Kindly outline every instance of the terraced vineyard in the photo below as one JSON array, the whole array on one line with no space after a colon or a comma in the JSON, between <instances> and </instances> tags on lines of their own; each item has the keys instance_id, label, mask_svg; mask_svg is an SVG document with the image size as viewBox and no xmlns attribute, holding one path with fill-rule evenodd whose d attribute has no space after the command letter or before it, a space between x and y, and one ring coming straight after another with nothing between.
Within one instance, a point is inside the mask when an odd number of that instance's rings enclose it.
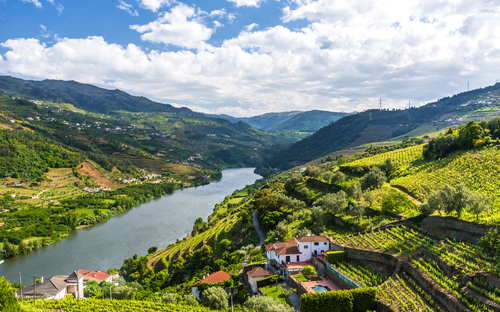
<instances>
[{"instance_id":1,"label":"terraced vineyard","mask_svg":"<svg viewBox=\"0 0 500 312\"><path fill-rule=\"evenodd\" d=\"M434 312L449 311L437 304L430 294L417 285L415 281L404 272L402 273L390 278L384 284L379 287L379 298L393 309L394 312L405 311Z\"/></svg>"},{"instance_id":2,"label":"terraced vineyard","mask_svg":"<svg viewBox=\"0 0 500 312\"><path fill-rule=\"evenodd\" d=\"M403 149L400 149L393 151L376 155L369 157L356 160L347 164L349 166L371 166L383 163L386 159L391 158L392 162L397 166L406 166L417 160L422 159L423 161L422 153L424 145L418 145Z\"/></svg>"},{"instance_id":3,"label":"terraced vineyard","mask_svg":"<svg viewBox=\"0 0 500 312\"><path fill-rule=\"evenodd\" d=\"M26 300L23 304L24 311L44 311L75 312L132 312L141 311L158 312L162 311L175 312L207 312L212 311L208 308L204 307L195 307L178 304L175 305L171 304L156 303L148 301L120 300L109 300L89 299L85 300L37 300L35 307L32 301Z\"/></svg>"},{"instance_id":4,"label":"terraced vineyard","mask_svg":"<svg viewBox=\"0 0 500 312\"><path fill-rule=\"evenodd\" d=\"M413 253L421 247L429 248L435 244L435 240L429 237L415 228L411 228L404 226L396 226L394 227L389 227L383 230L367 232L361 235L357 235L341 237L337 237L335 240L337 244L358 248L366 249L394 254L408 255Z\"/></svg>"},{"instance_id":5,"label":"terraced vineyard","mask_svg":"<svg viewBox=\"0 0 500 312\"><path fill-rule=\"evenodd\" d=\"M396 185L400 185L404 187L416 197L421 200L424 200L430 192L438 189L446 184L453 186L463 182L472 192L479 192L489 196L494 196L496 197L492 204L492 212L479 217L479 222L484 223L500 223L500 200L497 198L500 193L499 183L500 179L500 150L496 147L481 148L483 149L463 152L459 152L442 159L424 163L418 166L411 168L411 174L393 179L391 183ZM463 219L468 220L475 221L476 216L465 212Z\"/></svg>"},{"instance_id":6,"label":"terraced vineyard","mask_svg":"<svg viewBox=\"0 0 500 312\"><path fill-rule=\"evenodd\" d=\"M333 266L346 275L366 287L378 286L383 283L387 278L377 273L368 267L347 262L339 262Z\"/></svg>"}]
</instances>

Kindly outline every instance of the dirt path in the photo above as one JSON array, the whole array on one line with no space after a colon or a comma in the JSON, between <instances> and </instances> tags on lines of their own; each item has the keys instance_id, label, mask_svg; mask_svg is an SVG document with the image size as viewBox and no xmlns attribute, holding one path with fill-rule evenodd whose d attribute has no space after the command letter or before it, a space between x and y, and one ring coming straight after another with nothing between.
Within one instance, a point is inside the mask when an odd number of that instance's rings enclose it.
<instances>
[{"instance_id":1,"label":"dirt path","mask_svg":"<svg viewBox=\"0 0 500 312\"><path fill-rule=\"evenodd\" d=\"M43 193L47 191L48 190L42 190L41 192L33 196L32 199L39 199L39 196Z\"/></svg>"},{"instance_id":2,"label":"dirt path","mask_svg":"<svg viewBox=\"0 0 500 312\"><path fill-rule=\"evenodd\" d=\"M418 205L422 204L423 203L419 200L415 198L410 194L409 193L404 187L397 185L390 185L393 189L405 195L417 205Z\"/></svg>"},{"instance_id":3,"label":"dirt path","mask_svg":"<svg viewBox=\"0 0 500 312\"><path fill-rule=\"evenodd\" d=\"M265 233L264 232L261 228L257 217L257 210L255 210L253 214L253 223L258 234L260 238L260 241L259 246L255 247L257 248L260 248L264 242L266 237Z\"/></svg>"}]
</instances>

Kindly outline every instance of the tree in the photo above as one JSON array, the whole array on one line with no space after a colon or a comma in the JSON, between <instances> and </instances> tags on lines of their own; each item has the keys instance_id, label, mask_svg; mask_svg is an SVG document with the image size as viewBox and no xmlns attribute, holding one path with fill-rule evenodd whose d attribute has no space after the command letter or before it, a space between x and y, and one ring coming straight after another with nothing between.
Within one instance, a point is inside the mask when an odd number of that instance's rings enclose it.
<instances>
[{"instance_id":1,"label":"tree","mask_svg":"<svg viewBox=\"0 0 500 312\"><path fill-rule=\"evenodd\" d=\"M156 252L158 249L158 247L157 246L153 246L148 249L148 254L152 254Z\"/></svg>"},{"instance_id":2,"label":"tree","mask_svg":"<svg viewBox=\"0 0 500 312\"><path fill-rule=\"evenodd\" d=\"M304 277L308 279L312 275L316 275L317 273L314 267L312 266L305 266L302 270L301 272Z\"/></svg>"},{"instance_id":3,"label":"tree","mask_svg":"<svg viewBox=\"0 0 500 312\"><path fill-rule=\"evenodd\" d=\"M349 213L353 216L358 217L358 220L361 220L365 213L365 208L361 203L357 202L355 202L351 207L351 208L349 211Z\"/></svg>"},{"instance_id":4,"label":"tree","mask_svg":"<svg viewBox=\"0 0 500 312\"><path fill-rule=\"evenodd\" d=\"M474 141L477 140L482 139L484 136L484 132L483 128L474 121L469 121L466 126L459 131L459 133L457 141L459 146L463 149L469 149L473 147L474 145Z\"/></svg>"},{"instance_id":5,"label":"tree","mask_svg":"<svg viewBox=\"0 0 500 312\"><path fill-rule=\"evenodd\" d=\"M307 199L309 191L310 190L306 187L303 187L300 191L300 195L303 199Z\"/></svg>"},{"instance_id":6,"label":"tree","mask_svg":"<svg viewBox=\"0 0 500 312\"><path fill-rule=\"evenodd\" d=\"M99 298L102 297L102 291L100 287L98 286L98 282L94 280L90 280L86 283L86 287L84 289L84 296L88 298L95 297Z\"/></svg>"},{"instance_id":7,"label":"tree","mask_svg":"<svg viewBox=\"0 0 500 312\"><path fill-rule=\"evenodd\" d=\"M345 164L346 163L346 159L344 157L340 157L337 162L338 166L341 166Z\"/></svg>"},{"instance_id":8,"label":"tree","mask_svg":"<svg viewBox=\"0 0 500 312\"><path fill-rule=\"evenodd\" d=\"M313 222L320 226L321 226L324 224L325 216L326 215L322 208L317 206L311 209L311 217Z\"/></svg>"},{"instance_id":9,"label":"tree","mask_svg":"<svg viewBox=\"0 0 500 312\"><path fill-rule=\"evenodd\" d=\"M185 305L196 307L199 306L199 303L197 299L192 295L187 295L184 300Z\"/></svg>"},{"instance_id":10,"label":"tree","mask_svg":"<svg viewBox=\"0 0 500 312\"><path fill-rule=\"evenodd\" d=\"M136 290L135 288L129 286L121 285L123 286L119 286L113 287L112 292L112 298L115 299L126 300L130 300L134 299Z\"/></svg>"},{"instance_id":11,"label":"tree","mask_svg":"<svg viewBox=\"0 0 500 312\"><path fill-rule=\"evenodd\" d=\"M334 175L332 172L328 171L324 173L323 172L322 179L326 181L326 182L330 182L331 178L332 179Z\"/></svg>"},{"instance_id":12,"label":"tree","mask_svg":"<svg viewBox=\"0 0 500 312\"><path fill-rule=\"evenodd\" d=\"M465 184L461 183L456 186L455 191L453 198L454 207L453 209L458 215L460 217L469 204L469 200L471 195L470 191L465 187Z\"/></svg>"},{"instance_id":13,"label":"tree","mask_svg":"<svg viewBox=\"0 0 500 312\"><path fill-rule=\"evenodd\" d=\"M14 293L9 282L3 277L1 277L0 280L0 311L11 312L18 312L22 311L21 307L18 301L15 297Z\"/></svg>"},{"instance_id":14,"label":"tree","mask_svg":"<svg viewBox=\"0 0 500 312\"><path fill-rule=\"evenodd\" d=\"M360 183L356 182L352 182L347 188L347 195L351 198L355 200L360 200L361 198L362 192Z\"/></svg>"},{"instance_id":15,"label":"tree","mask_svg":"<svg viewBox=\"0 0 500 312\"><path fill-rule=\"evenodd\" d=\"M491 198L481 194L471 194L468 199L469 208L469 212L476 215L476 220L478 220L479 214L480 214L489 210L490 209L490 205L489 204L491 200Z\"/></svg>"},{"instance_id":16,"label":"tree","mask_svg":"<svg viewBox=\"0 0 500 312\"><path fill-rule=\"evenodd\" d=\"M176 295L176 294L166 292L162 297L163 304L164 303L177 304Z\"/></svg>"},{"instance_id":17,"label":"tree","mask_svg":"<svg viewBox=\"0 0 500 312\"><path fill-rule=\"evenodd\" d=\"M365 190L362 195L363 200L369 205L367 206L372 206L375 201L375 197L373 195L370 191L371 190Z\"/></svg>"},{"instance_id":18,"label":"tree","mask_svg":"<svg viewBox=\"0 0 500 312\"><path fill-rule=\"evenodd\" d=\"M219 287L210 287L202 292L201 296L202 296L203 301L206 305L212 309L217 310L221 310L225 311L228 306L228 300L229 296L225 290L223 288Z\"/></svg>"},{"instance_id":19,"label":"tree","mask_svg":"<svg viewBox=\"0 0 500 312\"><path fill-rule=\"evenodd\" d=\"M304 179L301 173L295 173L291 175L289 179L287 179L284 186L287 191L290 192L296 184L300 183L304 181Z\"/></svg>"},{"instance_id":20,"label":"tree","mask_svg":"<svg viewBox=\"0 0 500 312\"><path fill-rule=\"evenodd\" d=\"M331 183L337 183L335 184L341 183L345 181L345 176L342 172L338 171L333 175L333 177L331 179Z\"/></svg>"},{"instance_id":21,"label":"tree","mask_svg":"<svg viewBox=\"0 0 500 312\"><path fill-rule=\"evenodd\" d=\"M361 187L364 189L373 189L381 187L385 182L386 181L386 177L384 173L377 167L374 167L369 170L369 172L364 175L360 180Z\"/></svg>"},{"instance_id":22,"label":"tree","mask_svg":"<svg viewBox=\"0 0 500 312\"><path fill-rule=\"evenodd\" d=\"M283 241L287 238L288 232L288 226L287 221L283 220L281 221L280 221L276 227L276 233L281 237Z\"/></svg>"},{"instance_id":23,"label":"tree","mask_svg":"<svg viewBox=\"0 0 500 312\"><path fill-rule=\"evenodd\" d=\"M385 172L386 176L390 176L396 169L396 167L392 161L392 159L388 157L382 165L380 165L380 169Z\"/></svg>"},{"instance_id":24,"label":"tree","mask_svg":"<svg viewBox=\"0 0 500 312\"><path fill-rule=\"evenodd\" d=\"M271 297L265 296L254 296L247 300L244 306L252 311L259 312L294 312L295 310L291 307L284 306L279 300L275 300Z\"/></svg>"}]
</instances>

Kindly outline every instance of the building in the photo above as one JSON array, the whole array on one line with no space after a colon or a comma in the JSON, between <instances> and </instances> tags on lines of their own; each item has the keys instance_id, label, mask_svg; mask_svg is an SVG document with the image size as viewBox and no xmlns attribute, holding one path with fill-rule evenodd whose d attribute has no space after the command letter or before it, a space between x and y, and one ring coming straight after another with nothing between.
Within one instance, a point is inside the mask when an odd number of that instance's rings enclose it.
<instances>
[{"instance_id":1,"label":"building","mask_svg":"<svg viewBox=\"0 0 500 312\"><path fill-rule=\"evenodd\" d=\"M265 245L267 252L267 263L269 268L274 271L282 269L286 271L287 265L295 263L304 263L310 260L315 256L319 256L325 251L330 250L331 237L308 235L297 238L293 238L286 242L280 242Z\"/></svg>"},{"instance_id":2,"label":"building","mask_svg":"<svg viewBox=\"0 0 500 312\"><path fill-rule=\"evenodd\" d=\"M42 276L41 282L36 284L34 288L33 284L26 287L22 290L22 298L34 298L51 299L64 299L65 295L69 294L74 296L76 298L83 298L83 276L74 271L71 275L58 275L44 281ZM21 292L16 292L16 297L21 297Z\"/></svg>"},{"instance_id":3,"label":"building","mask_svg":"<svg viewBox=\"0 0 500 312\"><path fill-rule=\"evenodd\" d=\"M200 293L198 289L197 285L201 283L207 283L214 284L218 283L223 282L228 279L231 279L231 275L222 270L211 274L209 274L201 280L196 282L191 286L192 288L192 293L198 300L202 301L200 297Z\"/></svg>"},{"instance_id":4,"label":"building","mask_svg":"<svg viewBox=\"0 0 500 312\"><path fill-rule=\"evenodd\" d=\"M98 282L99 283L103 281L110 282L111 284L113 277L109 274L100 270L95 271L79 270L78 273L83 276L83 281L85 285L89 280L94 280Z\"/></svg>"},{"instance_id":5,"label":"building","mask_svg":"<svg viewBox=\"0 0 500 312\"><path fill-rule=\"evenodd\" d=\"M250 285L252 290L255 292L257 291L257 281L264 279L275 274L261 267L255 267L255 268L248 272L247 273L248 278L248 282Z\"/></svg>"}]
</instances>

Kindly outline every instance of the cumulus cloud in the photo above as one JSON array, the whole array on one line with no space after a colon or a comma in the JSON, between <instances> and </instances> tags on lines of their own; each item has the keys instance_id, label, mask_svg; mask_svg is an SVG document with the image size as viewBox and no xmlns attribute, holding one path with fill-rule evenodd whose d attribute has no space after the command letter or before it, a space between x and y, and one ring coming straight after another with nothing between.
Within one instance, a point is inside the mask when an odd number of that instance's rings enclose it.
<instances>
[{"instance_id":1,"label":"cumulus cloud","mask_svg":"<svg viewBox=\"0 0 500 312\"><path fill-rule=\"evenodd\" d=\"M242 116L274 111L316 109L336 111L352 111L378 107L379 97L383 98L383 107L405 107L410 99L413 106L466 90L466 81L471 81L475 87L494 84L500 68L500 13L494 1L468 2L464 0L456 0L452 4L445 0L413 2L381 0L377 1L359 0L331 3L325 0L295 0L294 4L284 8L282 20L291 21L302 19L310 22L305 28L293 30L281 25L260 30L250 27L233 38L225 40L219 48L207 43L214 30L204 25L202 18L211 14L197 11L192 7L180 4L159 15L157 20L146 25L131 27L140 32L143 40L188 48L175 51L144 50L133 44L123 46L107 42L101 37L91 37L84 39L57 38L58 42L49 47L35 39L13 39L5 41L0 45L8 50L0 60L0 72L43 78L64 79L111 86L134 93L147 94L155 98L195 107L201 111L233 114Z\"/></svg>"},{"instance_id":2,"label":"cumulus cloud","mask_svg":"<svg viewBox=\"0 0 500 312\"><path fill-rule=\"evenodd\" d=\"M42 5L39 0L21 0L22 2L33 3L36 7L41 8L42 8Z\"/></svg>"},{"instance_id":3,"label":"cumulus cloud","mask_svg":"<svg viewBox=\"0 0 500 312\"><path fill-rule=\"evenodd\" d=\"M132 16L139 16L138 11L133 9L133 5L129 4L122 0L118 0L119 2L119 3L116 7L122 10L123 10L128 13Z\"/></svg>"},{"instance_id":4,"label":"cumulus cloud","mask_svg":"<svg viewBox=\"0 0 500 312\"><path fill-rule=\"evenodd\" d=\"M259 24L253 23L252 24L245 26L246 31L250 32L251 30L259 26L257 25Z\"/></svg>"},{"instance_id":5,"label":"cumulus cloud","mask_svg":"<svg viewBox=\"0 0 500 312\"><path fill-rule=\"evenodd\" d=\"M227 0L230 2L234 2L237 7L248 6L258 7L261 5L259 4L265 1L263 0Z\"/></svg>"},{"instance_id":6,"label":"cumulus cloud","mask_svg":"<svg viewBox=\"0 0 500 312\"><path fill-rule=\"evenodd\" d=\"M177 1L173 0L137 0L137 1L140 5L142 7L145 9L152 10L150 11L156 12L162 7L168 7L175 3Z\"/></svg>"},{"instance_id":7,"label":"cumulus cloud","mask_svg":"<svg viewBox=\"0 0 500 312\"><path fill-rule=\"evenodd\" d=\"M174 45L187 48L198 48L203 45L211 36L214 30L204 25L200 17L205 12L197 12L194 7L190 7L181 3L171 9L171 11L162 13L159 18L155 21L145 25L132 25L130 28L142 34L140 39L147 41L169 45Z\"/></svg>"},{"instance_id":8,"label":"cumulus cloud","mask_svg":"<svg viewBox=\"0 0 500 312\"><path fill-rule=\"evenodd\" d=\"M64 6L63 5L59 3L59 4L56 5L56 9L59 13L59 15L61 15L64 9Z\"/></svg>"}]
</instances>

